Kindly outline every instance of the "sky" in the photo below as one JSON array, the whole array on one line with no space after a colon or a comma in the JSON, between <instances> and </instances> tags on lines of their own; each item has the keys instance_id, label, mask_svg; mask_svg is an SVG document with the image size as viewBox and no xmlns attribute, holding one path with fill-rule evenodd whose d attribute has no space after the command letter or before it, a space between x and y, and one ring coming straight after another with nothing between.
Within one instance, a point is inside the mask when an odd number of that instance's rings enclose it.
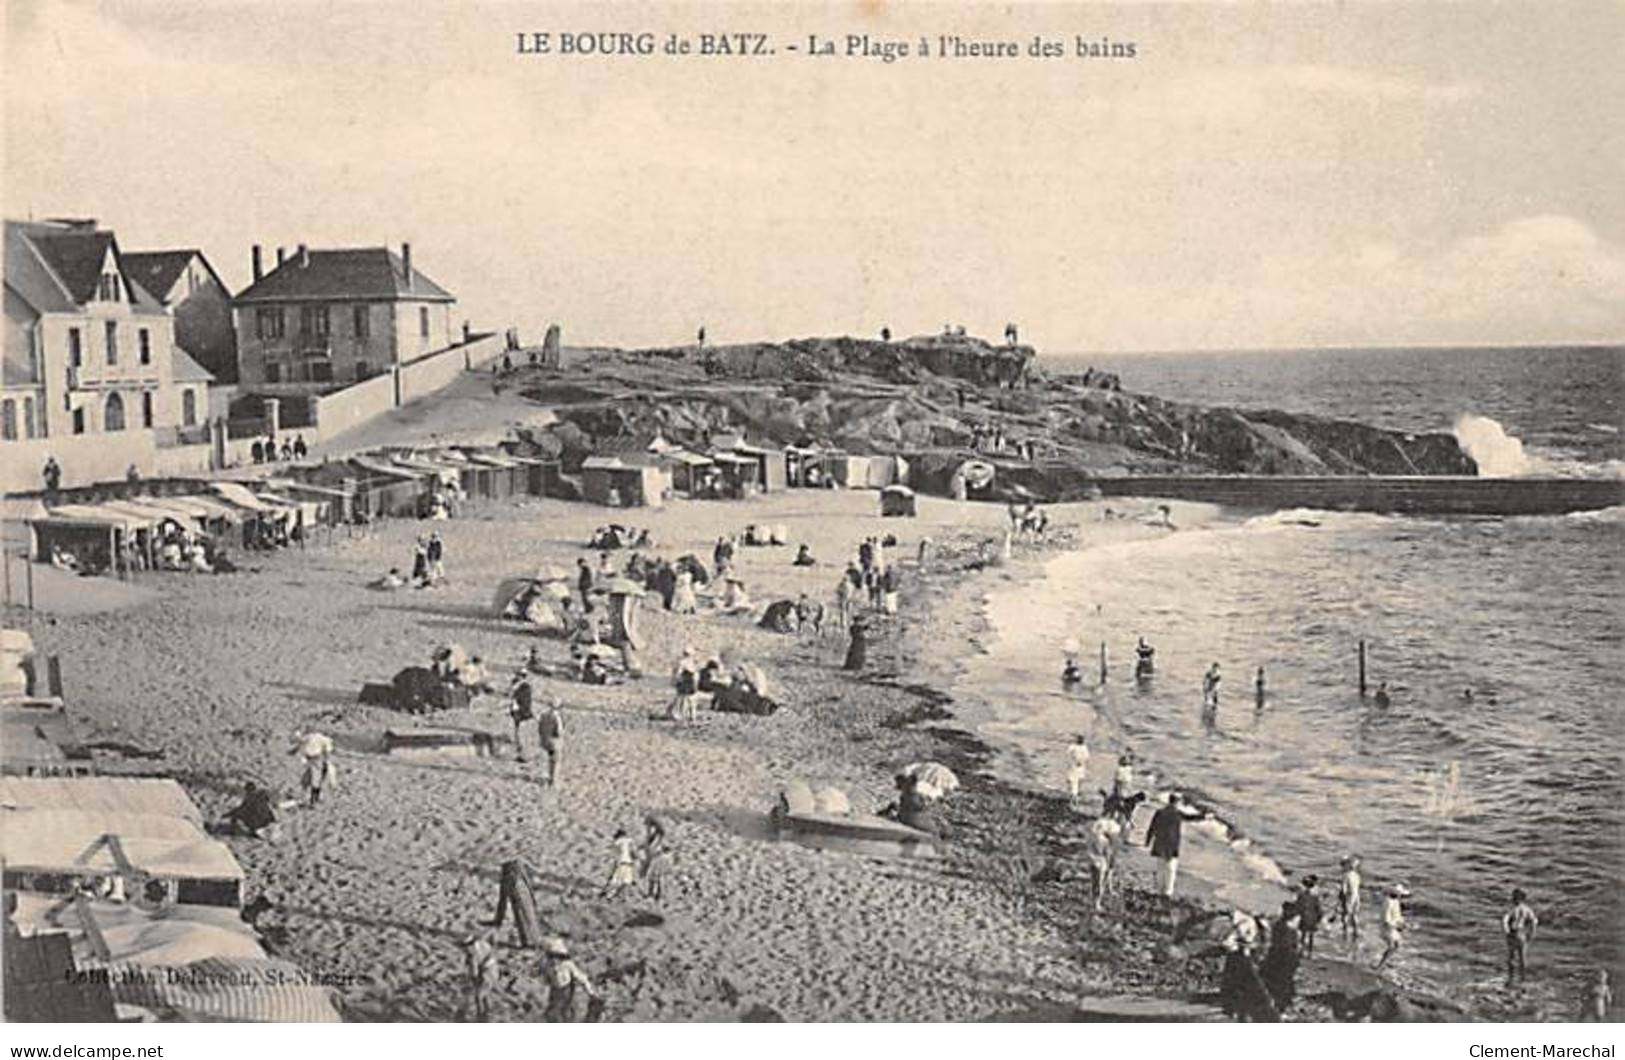
<instances>
[{"instance_id":1,"label":"sky","mask_svg":"<svg viewBox=\"0 0 1625 1060\"><path fill-rule=\"evenodd\" d=\"M997 337L1009 321L1042 352L1625 341L1625 63L1625 5L979 4L614 5L168 0L129 3L5 0L3 205L7 217L95 216L129 250L198 245L235 291L250 282L250 247L412 245L416 266L455 294L476 329L518 326L528 339L558 321L568 344L659 345L689 342L701 324L718 343L814 335L936 332L949 323ZM765 33L778 54L766 57L518 55L516 33L596 32ZM810 57L807 36L919 42L921 36L1065 44L1064 58ZM1073 57L1077 35L1136 44L1134 60Z\"/></svg>"}]
</instances>

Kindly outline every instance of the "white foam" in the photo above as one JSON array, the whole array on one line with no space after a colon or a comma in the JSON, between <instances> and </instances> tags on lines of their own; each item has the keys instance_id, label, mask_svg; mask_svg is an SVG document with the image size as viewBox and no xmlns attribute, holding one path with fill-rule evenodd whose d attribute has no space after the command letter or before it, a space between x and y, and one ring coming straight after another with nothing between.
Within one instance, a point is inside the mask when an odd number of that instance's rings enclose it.
<instances>
[{"instance_id":1,"label":"white foam","mask_svg":"<svg viewBox=\"0 0 1625 1060\"><path fill-rule=\"evenodd\" d=\"M1507 433L1504 427L1494 419L1473 414L1466 414L1457 418L1452 430L1459 444L1476 462L1480 476L1493 477L1523 476L1540 472L1540 463L1526 451L1523 441Z\"/></svg>"}]
</instances>

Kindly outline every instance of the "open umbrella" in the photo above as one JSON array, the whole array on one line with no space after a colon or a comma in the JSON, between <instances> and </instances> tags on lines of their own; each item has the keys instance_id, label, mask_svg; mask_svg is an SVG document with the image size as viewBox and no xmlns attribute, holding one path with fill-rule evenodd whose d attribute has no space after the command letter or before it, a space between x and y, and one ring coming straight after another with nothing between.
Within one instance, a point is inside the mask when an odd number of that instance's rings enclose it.
<instances>
[{"instance_id":1,"label":"open umbrella","mask_svg":"<svg viewBox=\"0 0 1625 1060\"><path fill-rule=\"evenodd\" d=\"M615 577L606 581L602 587L604 592L611 594L618 594L640 596L646 591L643 585L626 577Z\"/></svg>"},{"instance_id":2,"label":"open umbrella","mask_svg":"<svg viewBox=\"0 0 1625 1060\"><path fill-rule=\"evenodd\" d=\"M499 584L493 599L493 607L500 614L505 613L517 598L532 591L536 584L531 579L522 577L505 579Z\"/></svg>"},{"instance_id":3,"label":"open umbrella","mask_svg":"<svg viewBox=\"0 0 1625 1060\"><path fill-rule=\"evenodd\" d=\"M534 575L535 580L543 582L564 581L570 581L573 577L572 573L556 564L546 563L539 566Z\"/></svg>"},{"instance_id":4,"label":"open umbrella","mask_svg":"<svg viewBox=\"0 0 1625 1060\"><path fill-rule=\"evenodd\" d=\"M957 777L948 767L936 762L917 762L907 766L901 771L902 775L915 778L917 784L925 784L945 794L959 789L960 783Z\"/></svg>"},{"instance_id":5,"label":"open umbrella","mask_svg":"<svg viewBox=\"0 0 1625 1060\"><path fill-rule=\"evenodd\" d=\"M549 581L542 586L542 592L547 595L559 600L571 599L575 593L567 583L560 581Z\"/></svg>"}]
</instances>

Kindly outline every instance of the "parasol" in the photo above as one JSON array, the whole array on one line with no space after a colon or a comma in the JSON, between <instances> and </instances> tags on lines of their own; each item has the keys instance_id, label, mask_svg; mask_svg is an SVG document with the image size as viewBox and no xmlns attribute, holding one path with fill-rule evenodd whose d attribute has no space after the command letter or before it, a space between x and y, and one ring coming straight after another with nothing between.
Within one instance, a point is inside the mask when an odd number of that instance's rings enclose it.
<instances>
[{"instance_id":1,"label":"parasol","mask_svg":"<svg viewBox=\"0 0 1625 1060\"><path fill-rule=\"evenodd\" d=\"M493 599L493 607L500 614L505 613L508 609L518 598L530 592L537 586L532 579L520 577L505 579L500 582Z\"/></svg>"},{"instance_id":2,"label":"parasol","mask_svg":"<svg viewBox=\"0 0 1625 1060\"><path fill-rule=\"evenodd\" d=\"M542 592L547 595L559 600L571 599L574 594L568 583L557 581L549 581L542 586Z\"/></svg>"},{"instance_id":3,"label":"parasol","mask_svg":"<svg viewBox=\"0 0 1625 1060\"><path fill-rule=\"evenodd\" d=\"M915 778L917 785L927 785L943 793L951 792L959 789L960 781L948 767L936 762L917 762L907 766L901 771L901 775Z\"/></svg>"},{"instance_id":4,"label":"parasol","mask_svg":"<svg viewBox=\"0 0 1625 1060\"><path fill-rule=\"evenodd\" d=\"M606 581L602 587L604 592L614 595L618 594L622 595L641 596L647 591L643 585L627 577L617 576Z\"/></svg>"},{"instance_id":5,"label":"parasol","mask_svg":"<svg viewBox=\"0 0 1625 1060\"><path fill-rule=\"evenodd\" d=\"M543 582L566 581L572 580L573 574L556 564L546 563L538 567L534 575L535 580Z\"/></svg>"}]
</instances>

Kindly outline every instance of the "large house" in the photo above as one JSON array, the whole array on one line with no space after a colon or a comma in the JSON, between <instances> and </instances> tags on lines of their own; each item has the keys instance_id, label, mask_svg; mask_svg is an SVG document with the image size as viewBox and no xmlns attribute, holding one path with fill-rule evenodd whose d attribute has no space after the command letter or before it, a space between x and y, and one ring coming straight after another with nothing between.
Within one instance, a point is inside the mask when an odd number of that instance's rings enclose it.
<instances>
[{"instance_id":1,"label":"large house","mask_svg":"<svg viewBox=\"0 0 1625 1060\"><path fill-rule=\"evenodd\" d=\"M384 247L319 250L301 246L288 256L279 251L277 267L265 273L261 246L252 248L253 283L234 298L239 383L246 387L262 384L327 384L360 381L454 344L451 317L456 298L413 267L410 244L402 244L399 255Z\"/></svg>"},{"instance_id":2,"label":"large house","mask_svg":"<svg viewBox=\"0 0 1625 1060\"><path fill-rule=\"evenodd\" d=\"M221 382L235 382L237 375L236 343L230 291L199 249L178 249L127 253L122 254L125 270L132 280L173 313L176 345Z\"/></svg>"},{"instance_id":3,"label":"large house","mask_svg":"<svg viewBox=\"0 0 1625 1060\"><path fill-rule=\"evenodd\" d=\"M142 447L108 443L112 449L151 452L159 436L170 442L181 428L201 425L208 414L209 374L174 346L174 318L155 297L133 279L113 233L88 220L29 222L5 220L3 374L0 378L0 444L34 441L39 449L46 439L153 432Z\"/></svg>"}]
</instances>

